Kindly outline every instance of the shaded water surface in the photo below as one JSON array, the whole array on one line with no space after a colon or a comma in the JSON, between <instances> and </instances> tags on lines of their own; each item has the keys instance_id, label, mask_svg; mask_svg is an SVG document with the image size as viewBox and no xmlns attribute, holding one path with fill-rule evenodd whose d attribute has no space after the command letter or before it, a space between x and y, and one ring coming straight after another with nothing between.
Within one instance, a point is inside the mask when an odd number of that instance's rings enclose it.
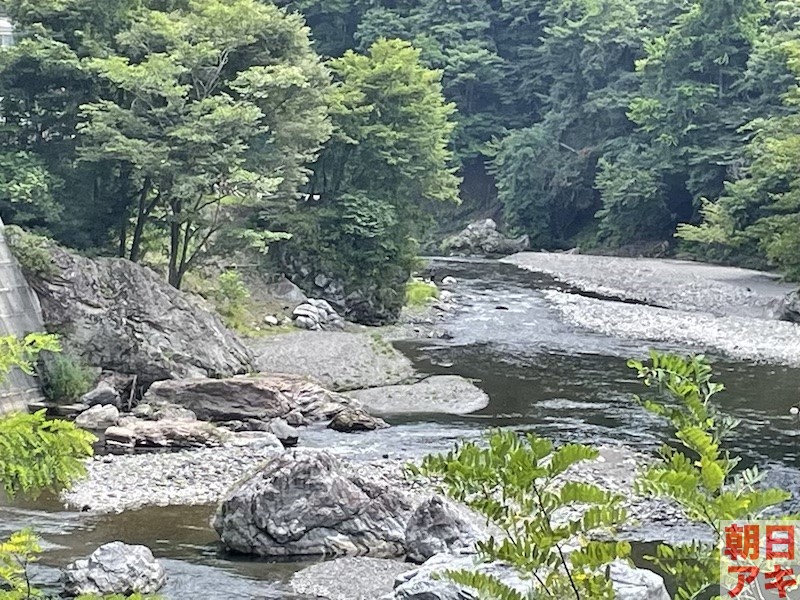
<instances>
[{"instance_id":1,"label":"shaded water surface","mask_svg":"<svg viewBox=\"0 0 800 600\"><path fill-rule=\"evenodd\" d=\"M461 437L475 438L492 426L531 430L556 439L600 443L622 442L649 453L666 438L663 424L637 407L630 398L640 390L625 362L627 358L644 356L649 346L643 342L618 340L577 330L558 321L540 294L541 289L558 287L554 280L491 261L438 261L436 272L457 277L462 306L443 323L452 339L397 343L423 373L457 374L474 379L491 397L491 405L477 414L461 417L435 415L391 418L394 430L353 436L334 435L322 428L306 431L303 440L309 446L332 447L342 455L409 458L446 448ZM153 508L120 515L99 516L61 511L51 500L0 510L0 536L29 525L41 533L47 545L39 576L54 583L57 575L56 567L86 555L103 542L117 539L150 546L157 556L165 559L171 578L165 594L168 598L298 598L287 593L286 580L302 564L235 559L218 553L215 534L208 525L212 507L179 507ZM733 445L749 461L771 468L773 481L793 490L800 488L798 461L800 429L787 410L800 399L800 370L716 360L717 374L729 389L723 396L725 410L743 421Z\"/></svg>"}]
</instances>

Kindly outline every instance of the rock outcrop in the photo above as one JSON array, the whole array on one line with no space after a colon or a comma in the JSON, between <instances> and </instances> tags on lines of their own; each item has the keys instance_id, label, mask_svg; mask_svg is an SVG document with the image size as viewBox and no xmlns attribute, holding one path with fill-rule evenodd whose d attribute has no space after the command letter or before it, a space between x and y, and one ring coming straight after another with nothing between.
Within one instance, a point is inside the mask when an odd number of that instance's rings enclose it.
<instances>
[{"instance_id":1,"label":"rock outcrop","mask_svg":"<svg viewBox=\"0 0 800 600\"><path fill-rule=\"evenodd\" d=\"M527 235L512 239L506 237L498 231L496 222L491 218L471 223L463 231L444 240L441 249L446 253L452 255L491 256L503 256L527 250L530 246L530 241Z\"/></svg>"},{"instance_id":2,"label":"rock outcrop","mask_svg":"<svg viewBox=\"0 0 800 600\"><path fill-rule=\"evenodd\" d=\"M287 375L255 375L220 379L199 378L161 381L153 384L145 395L144 401L155 406L162 404L177 405L193 411L199 419L215 422L246 421L267 421L277 418L284 418L294 411L299 411L303 417L311 421L328 420L345 407L356 407L361 406L355 400L328 390L304 378Z\"/></svg>"},{"instance_id":3,"label":"rock outcrop","mask_svg":"<svg viewBox=\"0 0 800 600\"><path fill-rule=\"evenodd\" d=\"M212 522L225 547L237 552L262 556L345 555L370 555L378 558L404 555L405 527L412 508L405 494L379 476L367 479L349 469L328 452L305 453L290 450L274 460L232 492L221 503Z\"/></svg>"},{"instance_id":4,"label":"rock outcrop","mask_svg":"<svg viewBox=\"0 0 800 600\"><path fill-rule=\"evenodd\" d=\"M491 536L488 528L479 524L477 515L471 515L467 509L455 505L439 496L432 496L417 506L406 527L405 540L407 555L411 561L423 563L437 554L446 553L475 552L475 543Z\"/></svg>"},{"instance_id":5,"label":"rock outcrop","mask_svg":"<svg viewBox=\"0 0 800 600\"><path fill-rule=\"evenodd\" d=\"M250 371L252 362L251 353L235 335L228 331L217 316L205 308L202 301L173 288L154 272L128 260L116 258L87 259L51 243L41 249L51 261L47 268L33 270L21 261L26 277L39 298L46 329L61 335L66 348L91 365L115 372L136 374L141 385L168 378L201 376L222 377Z\"/></svg>"},{"instance_id":6,"label":"rock outcrop","mask_svg":"<svg viewBox=\"0 0 800 600\"><path fill-rule=\"evenodd\" d=\"M344 320L337 312L327 301L319 299L309 299L306 303L301 304L294 309L292 315L294 325L302 329L313 330L341 330L344 326Z\"/></svg>"},{"instance_id":7,"label":"rock outcrop","mask_svg":"<svg viewBox=\"0 0 800 600\"><path fill-rule=\"evenodd\" d=\"M129 545L116 541L101 546L86 559L78 560L66 567L62 575L65 592L68 596L91 595L102 596L116 594L127 596L134 594L154 594L163 587L167 579L165 569L154 557L149 548L139 545Z\"/></svg>"},{"instance_id":8,"label":"rock outcrop","mask_svg":"<svg viewBox=\"0 0 800 600\"><path fill-rule=\"evenodd\" d=\"M522 579L512 567L501 563L479 563L474 556L456 556L449 554L440 554L433 557L417 569L407 572L399 577L393 592L383 597L382 600L477 600L477 595L471 590L435 575L449 570L456 571L464 570L476 571L495 577L527 597L533 586L532 579ZM617 600L669 600L669 595L666 590L662 577L650 571L634 568L618 560L610 566L610 575Z\"/></svg>"}]
</instances>

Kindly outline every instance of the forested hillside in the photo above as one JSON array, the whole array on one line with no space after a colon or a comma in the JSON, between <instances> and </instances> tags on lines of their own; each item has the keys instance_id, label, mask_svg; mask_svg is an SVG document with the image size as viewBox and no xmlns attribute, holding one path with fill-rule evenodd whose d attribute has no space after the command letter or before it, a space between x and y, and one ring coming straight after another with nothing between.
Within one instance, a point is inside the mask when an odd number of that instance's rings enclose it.
<instances>
[{"instance_id":1,"label":"forested hillside","mask_svg":"<svg viewBox=\"0 0 800 600\"><path fill-rule=\"evenodd\" d=\"M5 221L43 232L85 252L119 255L162 267L171 284L181 286L187 273L216 257L247 256L276 265L306 287L321 280L328 296L359 320L381 322L396 316L419 245L478 216L500 217L511 234L529 234L534 248L640 251L656 244L701 258L759 265L771 263L793 277L800 275L800 185L795 174L799 156L800 3L795 0L279 0L278 5L250 0L7 0L2 7L17 27L16 44L0 52L0 215Z\"/></svg>"}]
</instances>

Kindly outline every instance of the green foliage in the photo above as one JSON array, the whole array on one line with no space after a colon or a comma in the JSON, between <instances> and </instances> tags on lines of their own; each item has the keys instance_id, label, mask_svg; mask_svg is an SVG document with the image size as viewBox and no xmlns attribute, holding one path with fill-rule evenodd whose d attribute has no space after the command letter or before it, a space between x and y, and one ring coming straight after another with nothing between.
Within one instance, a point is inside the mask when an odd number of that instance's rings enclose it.
<instances>
[{"instance_id":1,"label":"green foliage","mask_svg":"<svg viewBox=\"0 0 800 600\"><path fill-rule=\"evenodd\" d=\"M434 300L438 299L439 295L439 290L435 284L416 279L413 279L406 283L406 293L405 302L406 306L415 307L425 306Z\"/></svg>"},{"instance_id":2,"label":"green foliage","mask_svg":"<svg viewBox=\"0 0 800 600\"><path fill-rule=\"evenodd\" d=\"M706 525L715 533L712 544L693 543L674 546L662 545L652 559L659 567L674 576L679 585L678 600L702 599L719 586L719 568L721 537L720 520L754 520L767 509L779 505L791 496L781 489L767 489L760 485L762 477L757 468L736 470L740 459L724 448L724 444L738 425L738 421L720 413L714 403L715 396L724 390L724 386L713 381L712 367L703 356L683 357L652 352L648 362L628 361L642 383L654 393L653 397L636 399L639 404L652 413L669 421L674 433L676 445L664 444L659 451L660 461L646 470L637 483L638 492L648 495L670 498L681 507L689 519Z\"/></svg>"},{"instance_id":3,"label":"green foliage","mask_svg":"<svg viewBox=\"0 0 800 600\"><path fill-rule=\"evenodd\" d=\"M42 381L42 388L46 397L55 402L67 403L74 402L90 390L95 380L93 373L78 359L68 354L59 353L43 358L37 371Z\"/></svg>"},{"instance_id":4,"label":"green foliage","mask_svg":"<svg viewBox=\"0 0 800 600\"><path fill-rule=\"evenodd\" d=\"M24 230L17 226L11 225L4 228L4 233L10 248L25 273L47 279L58 274L58 269L48 248L52 242L47 238Z\"/></svg>"},{"instance_id":5,"label":"green foliage","mask_svg":"<svg viewBox=\"0 0 800 600\"><path fill-rule=\"evenodd\" d=\"M8 540L0 541L0 584L8 590L0 592L0 597L4 600L29 600L33 598L42 598L43 594L33 586L28 574L28 569L31 563L36 562L42 550L37 537L31 530L24 530L12 534Z\"/></svg>"},{"instance_id":6,"label":"green foliage","mask_svg":"<svg viewBox=\"0 0 800 600\"><path fill-rule=\"evenodd\" d=\"M484 561L504 561L516 568L522 578L533 579L537 594L554 598L613 599L614 593L604 567L615 560L629 555L630 545L624 542L603 541L627 518L626 510L621 507L622 497L605 491L593 484L560 481L559 477L580 462L597 458L598 450L583 445L568 444L556 449L550 441L530 434L521 437L511 431L498 431L489 436L487 444L463 443L447 454L426 457L420 467L408 466L413 475L431 477L438 481L450 497L476 510L502 531L502 538L491 538L477 546ZM451 572L446 575L455 581L478 590L482 597L516 600L524 597L493 577L469 572ZM578 543L567 559L565 547L570 543ZM566 508L577 510L575 517L563 512Z\"/></svg>"},{"instance_id":7,"label":"green foliage","mask_svg":"<svg viewBox=\"0 0 800 600\"><path fill-rule=\"evenodd\" d=\"M219 275L216 288L213 293L213 298L217 309L227 326L241 333L245 333L249 330L247 309L246 305L250 297L250 293L237 271L229 270Z\"/></svg>"},{"instance_id":8,"label":"green foliage","mask_svg":"<svg viewBox=\"0 0 800 600\"><path fill-rule=\"evenodd\" d=\"M318 274L341 281L347 295L357 291L362 305L372 306L372 310L351 314L367 323L378 323L395 318L404 302L404 286L415 263L417 245L415 239L427 222L426 208L430 202L456 201L458 181L451 166L452 152L447 148L454 125L450 118L455 108L443 100L440 73L422 65L419 50L400 40L378 40L364 56L351 51L329 63L337 81L330 108L335 134L315 165L305 206L286 220L293 238L283 249L290 262L298 262L311 268L310 281Z\"/></svg>"}]
</instances>

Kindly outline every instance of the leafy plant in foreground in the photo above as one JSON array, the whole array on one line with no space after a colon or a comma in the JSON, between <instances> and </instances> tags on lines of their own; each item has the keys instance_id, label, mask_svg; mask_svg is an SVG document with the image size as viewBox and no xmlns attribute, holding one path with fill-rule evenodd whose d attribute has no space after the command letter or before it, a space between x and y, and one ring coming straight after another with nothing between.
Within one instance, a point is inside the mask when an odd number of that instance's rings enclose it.
<instances>
[{"instance_id":1,"label":"leafy plant in foreground","mask_svg":"<svg viewBox=\"0 0 800 600\"><path fill-rule=\"evenodd\" d=\"M627 519L627 512L621 505L622 497L603 490L596 485L578 482L560 482L560 476L580 462L597 458L599 453L596 449L577 444L567 444L555 450L552 441L530 434L521 437L512 432L500 431L491 434L485 447L471 442L461 444L447 454L426 457L420 467L408 466L410 473L438 479L446 494L477 511L502 531L503 536L478 543L481 560L506 562L514 567L524 579L532 579L536 597L603 600L615 598L606 568L614 560L628 556L631 547L627 542L599 541L600 534L612 534L617 525ZM522 600L527 597L491 575L467 571L451 572L445 575L457 583L476 589L483 597L504 600Z\"/></svg>"},{"instance_id":2,"label":"leafy plant in foreground","mask_svg":"<svg viewBox=\"0 0 800 600\"><path fill-rule=\"evenodd\" d=\"M636 398L637 402L649 411L668 420L672 426L678 447L665 443L659 451L660 461L646 470L637 482L637 491L646 495L669 498L678 503L690 520L707 525L714 533L714 543L695 543L659 546L656 557L651 557L655 564L674 577L680 586L677 595L678 600L706 598L719 583L720 548L723 536L719 521L755 519L765 510L788 499L791 494L779 489L765 489L759 486L762 476L755 467L734 472L741 459L722 447L724 441L739 424L736 420L721 414L711 401L725 387L712 380L712 368L704 356L683 357L652 352L648 362L630 360L628 365L637 371L638 377L646 387L656 392L653 398Z\"/></svg>"}]
</instances>

